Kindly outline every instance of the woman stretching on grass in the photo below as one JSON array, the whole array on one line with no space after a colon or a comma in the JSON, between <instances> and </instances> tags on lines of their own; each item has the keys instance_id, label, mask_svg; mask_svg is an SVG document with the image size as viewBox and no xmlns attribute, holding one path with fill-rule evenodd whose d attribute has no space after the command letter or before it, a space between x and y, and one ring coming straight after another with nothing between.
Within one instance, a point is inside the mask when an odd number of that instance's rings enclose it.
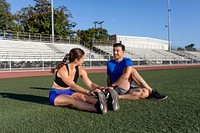
<instances>
[{"instance_id":1,"label":"woman stretching on grass","mask_svg":"<svg viewBox=\"0 0 200 133\"><path fill-rule=\"evenodd\" d=\"M107 113L107 106L106 99L104 94L101 90L101 87L91 81L88 77L87 73L83 67L81 67L85 57L85 54L83 50L79 48L74 48L70 50L69 54L66 54L63 60L59 63L57 67L51 71L55 76L51 91L49 93L49 98L51 105L58 106L70 106L78 109L87 111L96 112L103 114ZM110 92L112 97L110 98L112 101L113 110L117 110L119 109L118 102L118 94L113 91L111 92ZM81 77L83 81L90 89L90 91L76 84L78 77ZM93 97L97 95L97 98Z\"/></svg>"}]
</instances>

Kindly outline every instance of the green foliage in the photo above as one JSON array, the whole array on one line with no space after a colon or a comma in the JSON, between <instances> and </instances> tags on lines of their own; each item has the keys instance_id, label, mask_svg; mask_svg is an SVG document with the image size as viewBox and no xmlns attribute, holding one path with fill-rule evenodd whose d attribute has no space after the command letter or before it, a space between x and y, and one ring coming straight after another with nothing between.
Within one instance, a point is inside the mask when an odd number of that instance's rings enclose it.
<instances>
[{"instance_id":1,"label":"green foliage","mask_svg":"<svg viewBox=\"0 0 200 133\"><path fill-rule=\"evenodd\" d=\"M179 47L176 49L179 51L184 51L186 49Z\"/></svg>"},{"instance_id":2,"label":"green foliage","mask_svg":"<svg viewBox=\"0 0 200 133\"><path fill-rule=\"evenodd\" d=\"M10 4L5 0L0 0L0 29L5 30L11 30L12 27L14 23L13 22L13 17L10 11Z\"/></svg>"},{"instance_id":3,"label":"green foliage","mask_svg":"<svg viewBox=\"0 0 200 133\"><path fill-rule=\"evenodd\" d=\"M94 45L94 40L103 40L101 41L107 40L107 39L109 35L106 29L100 28L91 28L87 30L79 30L78 29L77 34L80 39L81 43L82 44L87 47L90 48L92 48L93 43Z\"/></svg>"},{"instance_id":4,"label":"green foliage","mask_svg":"<svg viewBox=\"0 0 200 133\"><path fill-rule=\"evenodd\" d=\"M190 44L186 46L185 45L185 49L180 47L177 48L178 51L185 51L183 50L192 51L197 51L197 50L194 46L196 45L192 43L193 44Z\"/></svg>"},{"instance_id":5,"label":"green foliage","mask_svg":"<svg viewBox=\"0 0 200 133\"><path fill-rule=\"evenodd\" d=\"M185 49L188 51L197 51L195 47L194 49L195 44L192 43L192 44L185 46Z\"/></svg>"},{"instance_id":6,"label":"green foliage","mask_svg":"<svg viewBox=\"0 0 200 133\"><path fill-rule=\"evenodd\" d=\"M27 7L22 8L22 9L14 14L15 18L18 28L16 29L23 29L24 32L37 33L47 34L51 34L52 33L51 18L51 5L49 1L47 0L34 0L36 4L33 6L30 5ZM72 16L68 9L64 6L60 6L60 7L54 9L54 31L55 35L59 35L66 36L72 34L71 28L75 27L76 23L72 22L69 20Z\"/></svg>"},{"instance_id":7,"label":"green foliage","mask_svg":"<svg viewBox=\"0 0 200 133\"><path fill-rule=\"evenodd\" d=\"M1 88L0 97L0 120L1 118L0 127L0 133L9 132L15 133L24 132L44 132L53 133L57 132L84 133L84 132L91 133L155 133L195 133L200 132L200 101L199 103L200 96L200 92L198 88L200 85L199 79L200 79L200 68L194 68L190 69L157 70L151 71L138 71L151 86L157 89L159 92L167 94L169 96L166 100L158 101L152 99L148 100L140 100L136 101L120 100L120 110L116 112L110 111L104 115L83 111L68 107L54 107L49 105L48 100L48 94L54 77L33 77L10 79L0 79ZM92 81L101 85L105 85L106 79L106 74L103 73L88 74ZM83 85L80 79L77 83Z\"/></svg>"}]
</instances>

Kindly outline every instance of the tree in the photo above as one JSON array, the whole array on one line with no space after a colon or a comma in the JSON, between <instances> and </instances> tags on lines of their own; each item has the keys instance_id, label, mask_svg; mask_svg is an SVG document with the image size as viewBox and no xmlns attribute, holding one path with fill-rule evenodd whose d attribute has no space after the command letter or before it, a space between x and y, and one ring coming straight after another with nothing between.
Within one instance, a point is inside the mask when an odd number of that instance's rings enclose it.
<instances>
[{"instance_id":1,"label":"tree","mask_svg":"<svg viewBox=\"0 0 200 133\"><path fill-rule=\"evenodd\" d=\"M185 46L185 49L188 51L197 51L195 47L194 49L195 44L192 43L192 44Z\"/></svg>"},{"instance_id":2,"label":"tree","mask_svg":"<svg viewBox=\"0 0 200 133\"><path fill-rule=\"evenodd\" d=\"M177 51L184 51L184 48L179 47L178 46Z\"/></svg>"},{"instance_id":3,"label":"tree","mask_svg":"<svg viewBox=\"0 0 200 133\"><path fill-rule=\"evenodd\" d=\"M93 43L95 43L92 41L97 40L107 40L108 36L109 36L106 29L100 28L90 28L92 29L85 30L81 30L77 31L77 34L80 39L81 44L82 44L89 48L92 48Z\"/></svg>"},{"instance_id":4,"label":"tree","mask_svg":"<svg viewBox=\"0 0 200 133\"><path fill-rule=\"evenodd\" d=\"M51 5L48 0L34 0L36 4L33 6L30 5L27 7L22 8L19 12L15 13L15 19L18 26L22 26L21 27L25 32L36 33L50 34L52 32L51 19ZM76 26L76 23L70 21L69 18L73 17L72 16L68 9L64 6L60 6L60 7L54 9L54 31L55 35L62 35L64 36L72 34L71 28Z\"/></svg>"},{"instance_id":5,"label":"tree","mask_svg":"<svg viewBox=\"0 0 200 133\"><path fill-rule=\"evenodd\" d=\"M10 30L12 27L14 23L13 22L13 17L10 11L10 4L5 0L0 0L0 29L5 30Z\"/></svg>"},{"instance_id":6,"label":"tree","mask_svg":"<svg viewBox=\"0 0 200 133\"><path fill-rule=\"evenodd\" d=\"M13 16L13 17L15 21L15 22L12 28L13 31L23 31L22 24L20 20L20 13L18 10Z\"/></svg>"}]
</instances>

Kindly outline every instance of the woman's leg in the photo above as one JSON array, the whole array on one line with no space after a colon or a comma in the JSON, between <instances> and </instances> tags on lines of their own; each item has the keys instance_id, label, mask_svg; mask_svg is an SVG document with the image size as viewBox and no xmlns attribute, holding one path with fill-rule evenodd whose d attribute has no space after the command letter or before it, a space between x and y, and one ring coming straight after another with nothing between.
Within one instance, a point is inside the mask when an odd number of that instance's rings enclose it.
<instances>
[{"instance_id":1,"label":"woman's leg","mask_svg":"<svg viewBox=\"0 0 200 133\"><path fill-rule=\"evenodd\" d=\"M91 96L86 95L79 93L76 92L72 94L72 98L73 97L76 99L87 102L91 104L95 104L97 101L97 99Z\"/></svg>"},{"instance_id":2,"label":"woman's leg","mask_svg":"<svg viewBox=\"0 0 200 133\"><path fill-rule=\"evenodd\" d=\"M57 96L55 100L54 101L54 105L57 106L70 106L76 108L80 110L90 111L93 112L97 112L97 111L94 104L93 104L83 101L77 97L73 97L72 95L70 96L62 94L62 95Z\"/></svg>"}]
</instances>

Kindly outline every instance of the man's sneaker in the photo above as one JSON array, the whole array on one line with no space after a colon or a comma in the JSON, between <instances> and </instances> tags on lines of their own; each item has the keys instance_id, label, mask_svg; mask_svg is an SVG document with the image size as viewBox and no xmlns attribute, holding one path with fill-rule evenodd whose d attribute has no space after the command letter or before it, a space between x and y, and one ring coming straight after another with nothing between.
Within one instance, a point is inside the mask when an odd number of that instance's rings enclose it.
<instances>
[{"instance_id":1,"label":"man's sneaker","mask_svg":"<svg viewBox=\"0 0 200 133\"><path fill-rule=\"evenodd\" d=\"M107 105L105 95L103 92L98 92L97 94L97 98L98 100L96 104L95 105L96 108L98 113L102 114L106 114L108 110L107 107Z\"/></svg>"},{"instance_id":2,"label":"man's sneaker","mask_svg":"<svg viewBox=\"0 0 200 133\"><path fill-rule=\"evenodd\" d=\"M167 98L168 96L160 94L158 91L154 90L152 90L152 92L149 96L149 98L155 98L159 100L163 100Z\"/></svg>"},{"instance_id":3,"label":"man's sneaker","mask_svg":"<svg viewBox=\"0 0 200 133\"><path fill-rule=\"evenodd\" d=\"M118 100L119 98L118 93L114 90L109 90L108 95L107 93L108 97L108 105L110 109L111 107L111 110L115 111L119 110L119 104Z\"/></svg>"}]
</instances>

